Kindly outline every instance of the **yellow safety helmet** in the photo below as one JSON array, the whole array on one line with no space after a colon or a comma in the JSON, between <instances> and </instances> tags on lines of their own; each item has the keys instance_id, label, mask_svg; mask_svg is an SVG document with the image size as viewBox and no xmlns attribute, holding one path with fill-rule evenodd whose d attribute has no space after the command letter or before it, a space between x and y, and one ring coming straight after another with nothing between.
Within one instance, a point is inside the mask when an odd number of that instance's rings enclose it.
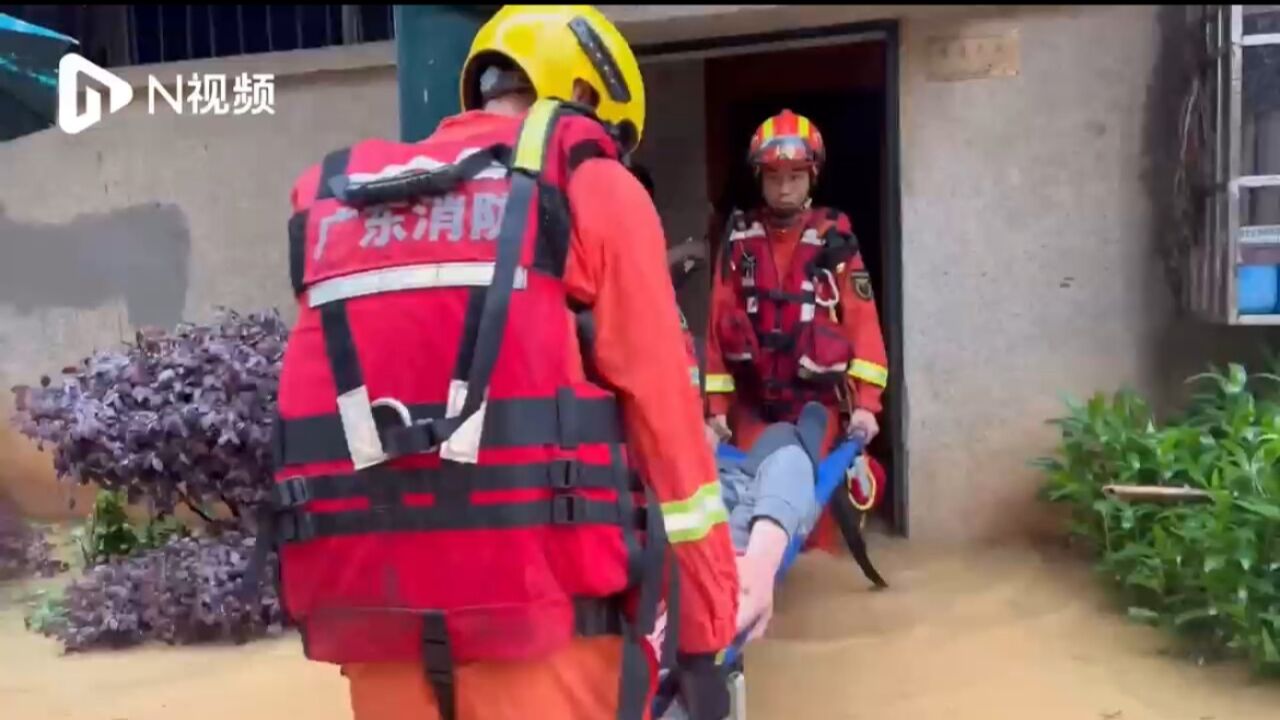
<instances>
[{"instance_id":1,"label":"yellow safety helmet","mask_svg":"<svg viewBox=\"0 0 1280 720\"><path fill-rule=\"evenodd\" d=\"M461 76L461 103L464 110L478 109L482 104L479 82L480 74L487 66L486 57L503 56L525 73L539 98L573 99L574 80L581 79L593 88L599 96L599 104L595 111L598 118L614 126L626 151L635 150L643 134L645 115L645 90L639 66L632 49L613 23L594 7L587 5L505 5L481 28L474 39Z\"/></svg>"}]
</instances>

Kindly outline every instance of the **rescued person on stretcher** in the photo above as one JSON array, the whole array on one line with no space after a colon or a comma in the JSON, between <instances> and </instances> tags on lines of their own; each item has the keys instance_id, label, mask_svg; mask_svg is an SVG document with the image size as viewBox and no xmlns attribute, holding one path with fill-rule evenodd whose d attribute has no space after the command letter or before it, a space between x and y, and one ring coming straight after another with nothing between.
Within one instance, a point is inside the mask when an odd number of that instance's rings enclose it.
<instances>
[{"instance_id":1,"label":"rescued person on stretcher","mask_svg":"<svg viewBox=\"0 0 1280 720\"><path fill-rule=\"evenodd\" d=\"M775 582L786 551L793 538L807 535L817 522L821 509L815 496L817 453L826 429L827 415L820 405L814 404L803 411L795 424L777 423L766 428L742 459L727 459L717 454L717 471L724 503L729 512L729 526L737 558L740 587L738 633L749 629L748 642L763 636L772 615ZM713 452L718 449L720 438L709 427L705 437ZM659 642L664 628L661 622L653 639Z\"/></svg>"},{"instance_id":2,"label":"rescued person on stretcher","mask_svg":"<svg viewBox=\"0 0 1280 720\"><path fill-rule=\"evenodd\" d=\"M817 404L801 414L796 423L776 423L765 430L742 460L717 459L717 469L723 498L730 515L729 526L737 557L740 586L738 632L751 628L748 642L762 636L772 615L775 580L787 549L794 537L807 535L816 523L821 509L815 496L815 481L819 446L825 433L826 413ZM720 441L716 433L708 427L707 439L715 452Z\"/></svg>"}]
</instances>

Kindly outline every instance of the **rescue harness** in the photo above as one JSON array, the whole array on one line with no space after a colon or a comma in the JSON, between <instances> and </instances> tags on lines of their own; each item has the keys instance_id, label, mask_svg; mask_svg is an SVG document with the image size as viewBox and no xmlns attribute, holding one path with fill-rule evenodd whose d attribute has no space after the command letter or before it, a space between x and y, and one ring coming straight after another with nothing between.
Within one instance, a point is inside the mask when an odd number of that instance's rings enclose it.
<instances>
[{"instance_id":1,"label":"rescue harness","mask_svg":"<svg viewBox=\"0 0 1280 720\"><path fill-rule=\"evenodd\" d=\"M758 215L734 211L727 224L721 254L721 274L732 279L737 306L720 317L716 330L725 362L738 391L750 406L760 408L765 421L792 420L807 401L818 401L832 406L854 357L854 349L840 329L838 315L839 293L834 274L859 251L855 236L837 229L838 212L834 210L806 211L800 238L788 267L777 268L763 222Z\"/></svg>"}]
</instances>

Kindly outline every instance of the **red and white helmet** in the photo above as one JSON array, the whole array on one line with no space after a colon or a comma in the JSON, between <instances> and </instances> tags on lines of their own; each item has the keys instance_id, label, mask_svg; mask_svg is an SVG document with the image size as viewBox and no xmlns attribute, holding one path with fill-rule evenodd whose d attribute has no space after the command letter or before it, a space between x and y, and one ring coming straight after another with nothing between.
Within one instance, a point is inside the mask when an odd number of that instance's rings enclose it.
<instances>
[{"instance_id":1,"label":"red and white helmet","mask_svg":"<svg viewBox=\"0 0 1280 720\"><path fill-rule=\"evenodd\" d=\"M778 114L766 120L754 133L750 145L749 160L758 174L762 168L808 168L815 179L825 159L825 146L819 129L807 118L785 109Z\"/></svg>"}]
</instances>

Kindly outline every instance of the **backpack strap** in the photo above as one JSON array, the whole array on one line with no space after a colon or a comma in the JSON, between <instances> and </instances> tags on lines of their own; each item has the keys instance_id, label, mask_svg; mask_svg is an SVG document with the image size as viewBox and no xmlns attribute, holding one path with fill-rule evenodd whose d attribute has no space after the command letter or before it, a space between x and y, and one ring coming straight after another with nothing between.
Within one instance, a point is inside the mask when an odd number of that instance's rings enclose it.
<instances>
[{"instance_id":1,"label":"backpack strap","mask_svg":"<svg viewBox=\"0 0 1280 720\"><path fill-rule=\"evenodd\" d=\"M507 320L510 298L517 284L519 260L534 202L556 106L555 101L538 101L523 121L511 162L511 186L497 241L497 258L481 302L470 303L466 325L475 328L474 346L464 341L458 352L471 360L457 363L450 390L445 418L416 419L395 411L401 406L396 400L369 398L347 315L347 298L340 297L319 306L326 349L337 386L339 413L348 451L357 470L375 466L394 457L433 451L446 441L482 408ZM321 188L355 195L364 200L387 197L420 188L435 187L462 176L455 166L451 171L412 175L389 183L374 182L356 189L348 182L326 182ZM476 427L475 440L460 459L474 461L480 433ZM375 416L374 405L387 406L381 425ZM482 171L493 157L487 157Z\"/></svg>"}]
</instances>

